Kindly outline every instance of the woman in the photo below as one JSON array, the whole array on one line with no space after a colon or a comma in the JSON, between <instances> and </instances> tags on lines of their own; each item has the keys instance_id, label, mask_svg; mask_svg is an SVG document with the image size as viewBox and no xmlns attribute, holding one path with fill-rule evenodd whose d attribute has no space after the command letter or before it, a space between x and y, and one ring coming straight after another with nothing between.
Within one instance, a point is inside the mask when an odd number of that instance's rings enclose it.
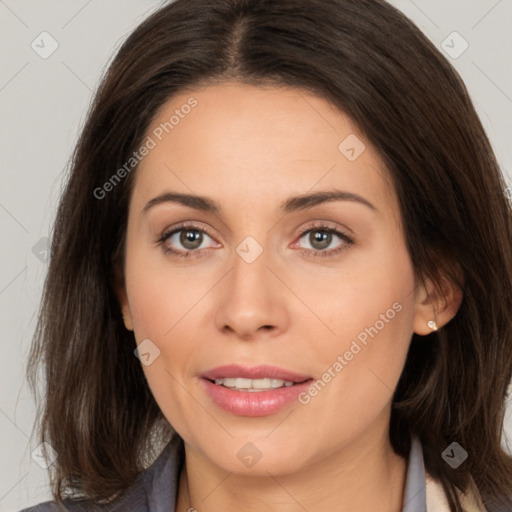
<instances>
[{"instance_id":1,"label":"woman","mask_svg":"<svg viewBox=\"0 0 512 512\"><path fill-rule=\"evenodd\" d=\"M495 157L461 79L425 36L397 10L381 0L185 0L176 0L143 22L122 46L101 85L76 150L69 182L61 201L54 230L49 273L29 367L33 388L39 365L45 370L47 391L41 418L41 437L59 456L51 467L55 503L44 503L30 510L92 510L261 511L330 510L435 511L512 510L512 458L500 447L506 391L512 376L512 214Z\"/></svg>"}]
</instances>

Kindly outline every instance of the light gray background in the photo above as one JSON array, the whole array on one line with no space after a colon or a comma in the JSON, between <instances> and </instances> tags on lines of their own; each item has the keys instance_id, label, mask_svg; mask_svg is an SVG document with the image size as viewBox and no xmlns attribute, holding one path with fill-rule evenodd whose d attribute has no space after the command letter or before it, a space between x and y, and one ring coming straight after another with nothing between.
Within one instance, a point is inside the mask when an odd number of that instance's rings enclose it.
<instances>
[{"instance_id":1,"label":"light gray background","mask_svg":"<svg viewBox=\"0 0 512 512\"><path fill-rule=\"evenodd\" d=\"M0 511L13 511L50 498L46 473L30 456L38 443L30 436L35 409L23 375L46 269L44 246L55 212L65 168L100 76L121 42L145 17L163 3L152 0L0 0L1 69L0 74L0 160L0 232L1 236L0 301L1 368L0 373ZM512 165L512 0L393 0L392 2L414 21L442 51L443 40L453 47L452 52L461 49L462 40L446 38L456 30L470 46L459 58L448 57L464 79L510 186ZM50 42L40 43L40 33L47 31L58 43L58 49L47 59L42 58L30 47L34 40L48 49ZM512 407L508 406L506 422L507 436L512 440Z\"/></svg>"}]
</instances>

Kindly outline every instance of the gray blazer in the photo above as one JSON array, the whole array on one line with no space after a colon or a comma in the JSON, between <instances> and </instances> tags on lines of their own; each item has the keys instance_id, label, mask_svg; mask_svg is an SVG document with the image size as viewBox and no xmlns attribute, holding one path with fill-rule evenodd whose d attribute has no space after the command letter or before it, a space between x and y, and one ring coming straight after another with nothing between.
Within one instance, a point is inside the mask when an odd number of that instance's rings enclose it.
<instances>
[{"instance_id":1,"label":"gray blazer","mask_svg":"<svg viewBox=\"0 0 512 512\"><path fill-rule=\"evenodd\" d=\"M91 511L114 512L175 512L175 506L180 472L184 462L184 446L181 438L176 434L151 466L140 474L132 486L120 497L115 501L107 505L99 506L88 505L79 501L65 500L65 506L58 505L54 502L48 501L26 509L20 512L56 512L60 511L79 512ZM425 470L421 445L418 439L413 436L409 456L404 495L404 504L402 512L426 512Z\"/></svg>"}]
</instances>

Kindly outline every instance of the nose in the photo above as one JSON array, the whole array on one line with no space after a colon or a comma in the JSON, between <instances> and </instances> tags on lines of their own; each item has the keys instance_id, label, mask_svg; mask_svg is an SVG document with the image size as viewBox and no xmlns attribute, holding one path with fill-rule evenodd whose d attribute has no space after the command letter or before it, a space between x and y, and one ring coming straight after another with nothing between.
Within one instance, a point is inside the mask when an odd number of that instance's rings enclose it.
<instances>
[{"instance_id":1,"label":"nose","mask_svg":"<svg viewBox=\"0 0 512 512\"><path fill-rule=\"evenodd\" d=\"M253 340L263 337L275 337L287 329L289 324L289 310L286 303L290 298L286 295L287 290L278 277L279 269L272 263L269 251L265 250L253 261L234 251L232 268L223 281L216 316L216 326L225 334L244 340Z\"/></svg>"}]
</instances>

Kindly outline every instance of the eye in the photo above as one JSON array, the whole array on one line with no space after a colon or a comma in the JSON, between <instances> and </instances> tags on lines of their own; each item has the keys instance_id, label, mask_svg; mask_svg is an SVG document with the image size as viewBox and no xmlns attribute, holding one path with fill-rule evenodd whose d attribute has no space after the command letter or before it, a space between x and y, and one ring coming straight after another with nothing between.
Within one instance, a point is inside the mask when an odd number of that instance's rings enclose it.
<instances>
[{"instance_id":1,"label":"eye","mask_svg":"<svg viewBox=\"0 0 512 512\"><path fill-rule=\"evenodd\" d=\"M178 256L186 257L195 256L201 254L202 250L212 246L213 239L205 230L194 225L187 225L185 224L164 233L156 242L161 244L165 253L169 253Z\"/></svg>"},{"instance_id":2,"label":"eye","mask_svg":"<svg viewBox=\"0 0 512 512\"><path fill-rule=\"evenodd\" d=\"M306 244L304 254L315 257L317 256L324 257L336 255L354 243L350 237L341 231L323 224L305 230L301 232L299 240Z\"/></svg>"},{"instance_id":3,"label":"eye","mask_svg":"<svg viewBox=\"0 0 512 512\"><path fill-rule=\"evenodd\" d=\"M179 257L191 257L200 256L204 250L213 247L221 247L205 229L192 224L185 223L163 233L157 241L157 244L162 246L164 252ZM300 233L298 242L293 245L303 249L303 253L308 256L319 257L327 257L336 255L354 243L352 239L342 231L324 224L307 228Z\"/></svg>"}]
</instances>

